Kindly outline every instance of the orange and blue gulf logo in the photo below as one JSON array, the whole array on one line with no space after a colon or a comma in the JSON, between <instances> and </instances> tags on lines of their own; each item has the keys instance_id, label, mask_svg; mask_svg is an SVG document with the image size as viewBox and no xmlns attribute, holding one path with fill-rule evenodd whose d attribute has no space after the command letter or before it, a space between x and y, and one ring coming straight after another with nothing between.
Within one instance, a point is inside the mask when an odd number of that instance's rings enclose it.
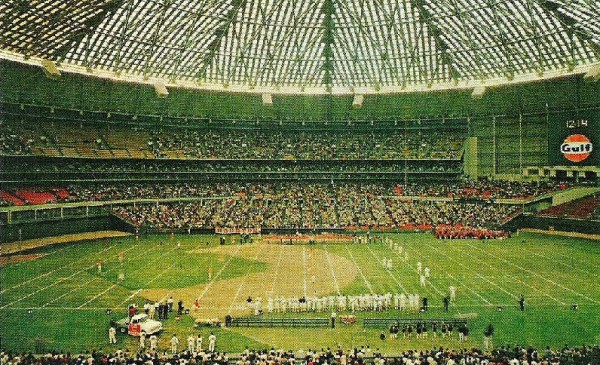
<instances>
[{"instance_id":1,"label":"orange and blue gulf logo","mask_svg":"<svg viewBox=\"0 0 600 365\"><path fill-rule=\"evenodd\" d=\"M561 151L566 159L573 162L579 162L583 161L589 157L593 149L593 146L589 138L584 135L580 134L574 134L567 137L561 145Z\"/></svg>"}]
</instances>

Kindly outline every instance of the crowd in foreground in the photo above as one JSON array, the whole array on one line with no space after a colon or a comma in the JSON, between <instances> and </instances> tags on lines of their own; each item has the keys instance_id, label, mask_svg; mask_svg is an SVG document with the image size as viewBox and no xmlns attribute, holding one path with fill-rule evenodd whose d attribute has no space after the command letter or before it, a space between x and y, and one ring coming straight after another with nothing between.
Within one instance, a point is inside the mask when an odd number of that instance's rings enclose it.
<instances>
[{"instance_id":1,"label":"crowd in foreground","mask_svg":"<svg viewBox=\"0 0 600 365\"><path fill-rule=\"evenodd\" d=\"M387 356L378 349L371 349L368 345L345 350L339 345L337 349L305 350L296 351L276 349L251 350L247 349L242 353L234 357L217 351L210 352L202 350L198 352L183 351L175 354L166 352L148 351L132 352L119 350L113 353L104 353L94 350L79 354L52 352L40 356L24 353L20 354L2 353L0 357L2 365L176 365L338 365L508 365L595 365L600 363L600 348L596 346L569 347L565 345L562 349L553 350L548 347L542 350L515 345L498 347L490 351L477 348L453 350L441 347L428 350L408 350L394 356Z\"/></svg>"}]
</instances>

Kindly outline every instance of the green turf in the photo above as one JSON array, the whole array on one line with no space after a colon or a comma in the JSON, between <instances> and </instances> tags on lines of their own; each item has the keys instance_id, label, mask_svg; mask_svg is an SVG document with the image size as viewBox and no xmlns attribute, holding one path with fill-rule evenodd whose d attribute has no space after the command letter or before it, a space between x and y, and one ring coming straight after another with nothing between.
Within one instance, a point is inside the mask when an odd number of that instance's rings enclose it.
<instances>
[{"instance_id":1,"label":"green turf","mask_svg":"<svg viewBox=\"0 0 600 365\"><path fill-rule=\"evenodd\" d=\"M428 348L432 346L468 347L481 345L483 329L491 322L496 327L495 344L517 343L541 347L599 343L597 327L600 319L600 247L597 242L572 238L527 234L500 241L440 241L428 234L389 235L408 252L408 261L385 245L317 245L316 248L347 259L361 273L341 292L348 294L399 292L416 293L428 297L433 307L429 313L358 313L359 322L352 326L340 326L335 329L218 329L217 334L220 348L235 353L248 347L314 348L342 346L346 348L368 344L390 354L409 348ZM142 303L145 299L135 293L140 288L178 288L205 283L208 266L217 273L230 258L207 252L219 242L217 236L185 235L175 236L153 235L137 240L130 237L49 247L35 251L46 256L35 261L4 265L0 273L0 331L3 349L32 351L52 349L78 351L95 348L111 351L117 348L106 345L109 318L104 309L111 308L120 313L129 302ZM455 339L379 341L379 329L363 329L361 320L367 317L452 317L458 315L475 316L470 321L471 336L468 344L459 344ZM176 332L184 344L187 335L201 333L207 337L209 328L193 329L191 318L184 316L180 321L168 320L160 342L165 347L171 334ZM268 270L267 265L245 258L231 258L231 262L221 274L220 280ZM458 288L457 300L446 315L441 308L442 298L452 285ZM431 268L432 279L424 289L420 287L416 270L417 262ZM135 339L120 335L118 347L136 347ZM517 300L522 293L526 297L527 307L525 312L518 311ZM393 259L394 267L390 272L380 263L384 257ZM105 263L100 274L95 265L99 259ZM125 281L117 281L118 272L125 272ZM579 311L570 310L573 303L579 304ZM327 317L329 313L301 315ZM119 261L119 252L124 252L124 264ZM497 305L505 309L501 312L496 311ZM325 261L323 270L329 270Z\"/></svg>"}]
</instances>

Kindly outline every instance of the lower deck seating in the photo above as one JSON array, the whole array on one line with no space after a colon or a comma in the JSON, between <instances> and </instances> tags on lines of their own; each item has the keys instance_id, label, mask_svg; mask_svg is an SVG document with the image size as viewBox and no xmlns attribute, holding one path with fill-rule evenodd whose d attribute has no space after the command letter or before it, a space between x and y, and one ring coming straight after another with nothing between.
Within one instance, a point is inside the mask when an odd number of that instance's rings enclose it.
<instances>
[{"instance_id":1,"label":"lower deck seating","mask_svg":"<svg viewBox=\"0 0 600 365\"><path fill-rule=\"evenodd\" d=\"M5 191L1 190L0 191L0 205L8 205L21 206L26 205L24 201L9 193Z\"/></svg>"},{"instance_id":2,"label":"lower deck seating","mask_svg":"<svg viewBox=\"0 0 600 365\"><path fill-rule=\"evenodd\" d=\"M549 217L585 219L593 218L594 213L600 206L600 192L592 195L566 203L551 207L539 213L539 215Z\"/></svg>"},{"instance_id":3,"label":"lower deck seating","mask_svg":"<svg viewBox=\"0 0 600 365\"><path fill-rule=\"evenodd\" d=\"M38 191L32 190L26 189L28 190L18 190L15 194L17 197L30 204L35 205L42 204L46 204L54 202L57 200L56 196L50 192L46 191Z\"/></svg>"}]
</instances>

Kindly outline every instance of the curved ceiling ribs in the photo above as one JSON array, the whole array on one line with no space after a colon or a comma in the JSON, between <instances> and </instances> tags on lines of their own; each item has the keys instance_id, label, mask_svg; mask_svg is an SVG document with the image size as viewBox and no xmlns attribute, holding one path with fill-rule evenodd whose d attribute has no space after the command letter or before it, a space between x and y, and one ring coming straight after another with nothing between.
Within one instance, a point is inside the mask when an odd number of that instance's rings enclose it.
<instances>
[{"instance_id":1,"label":"curved ceiling ribs","mask_svg":"<svg viewBox=\"0 0 600 365\"><path fill-rule=\"evenodd\" d=\"M59 63L103 72L200 84L234 85L248 89L290 87L303 88L368 88L376 91L383 87L399 87L440 84L473 80L502 79L508 80L521 75L539 75L558 70L571 70L578 65L594 64L600 62L600 0L249 0L8 0L0 4L0 58L6 51L27 58L34 57L53 60Z\"/></svg>"}]
</instances>

